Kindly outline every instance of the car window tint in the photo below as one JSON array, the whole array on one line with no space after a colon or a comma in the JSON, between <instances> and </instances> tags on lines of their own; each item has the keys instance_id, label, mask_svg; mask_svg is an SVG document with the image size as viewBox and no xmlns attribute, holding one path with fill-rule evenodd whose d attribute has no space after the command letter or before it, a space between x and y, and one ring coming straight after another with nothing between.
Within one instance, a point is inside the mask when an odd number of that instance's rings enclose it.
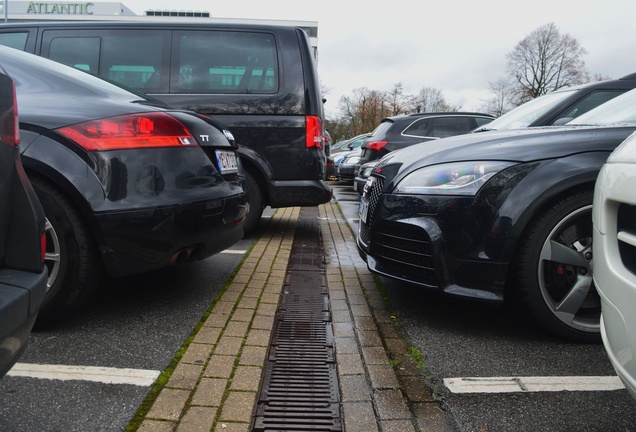
<instances>
[{"instance_id":1,"label":"car window tint","mask_svg":"<svg viewBox=\"0 0 636 432\"><path fill-rule=\"evenodd\" d=\"M432 118L432 125L431 136L442 138L467 133L472 130L472 123L470 118L464 117Z\"/></svg>"},{"instance_id":2,"label":"car window tint","mask_svg":"<svg viewBox=\"0 0 636 432\"><path fill-rule=\"evenodd\" d=\"M51 40L49 48L49 58L55 61L89 72L96 74L98 73L99 58L100 38L94 37L87 38L59 37Z\"/></svg>"},{"instance_id":3,"label":"car window tint","mask_svg":"<svg viewBox=\"0 0 636 432\"><path fill-rule=\"evenodd\" d=\"M148 32L140 32L135 34L121 35L108 35L104 36L100 73L107 78L133 88L143 90L155 90L159 88L161 83L162 45L163 37L159 35L154 35Z\"/></svg>"},{"instance_id":4,"label":"car window tint","mask_svg":"<svg viewBox=\"0 0 636 432\"><path fill-rule=\"evenodd\" d=\"M624 90L599 90L590 94L576 103L565 112L559 116L559 119L555 119L555 121L562 119L573 119L606 102L623 93L624 93Z\"/></svg>"},{"instance_id":5,"label":"car window tint","mask_svg":"<svg viewBox=\"0 0 636 432\"><path fill-rule=\"evenodd\" d=\"M477 126L480 127L487 124L492 122L493 120L492 118L484 117L475 117L474 119L476 123Z\"/></svg>"},{"instance_id":6,"label":"car window tint","mask_svg":"<svg viewBox=\"0 0 636 432\"><path fill-rule=\"evenodd\" d=\"M18 32L16 33L0 33L0 45L2 45L21 50L25 50L28 32Z\"/></svg>"},{"instance_id":7,"label":"car window tint","mask_svg":"<svg viewBox=\"0 0 636 432\"><path fill-rule=\"evenodd\" d=\"M402 133L402 135L421 137L430 136L429 128L430 130L432 120L429 117L424 119L419 119L410 124Z\"/></svg>"},{"instance_id":8,"label":"car window tint","mask_svg":"<svg viewBox=\"0 0 636 432\"><path fill-rule=\"evenodd\" d=\"M176 69L172 72L180 78L173 81L173 92L230 93L275 93L278 88L279 76L274 36L266 33L234 33L219 31L186 31L177 33L175 40Z\"/></svg>"}]
</instances>

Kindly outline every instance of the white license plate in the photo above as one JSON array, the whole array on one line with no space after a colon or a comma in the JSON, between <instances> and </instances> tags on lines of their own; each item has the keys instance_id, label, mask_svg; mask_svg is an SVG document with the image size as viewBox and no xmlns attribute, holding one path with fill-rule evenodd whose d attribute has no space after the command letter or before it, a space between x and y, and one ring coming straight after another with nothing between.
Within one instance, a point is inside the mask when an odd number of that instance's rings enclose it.
<instances>
[{"instance_id":1,"label":"white license plate","mask_svg":"<svg viewBox=\"0 0 636 432\"><path fill-rule=\"evenodd\" d=\"M369 204L368 206L368 201L362 198L360 200L359 210L359 214L360 220L364 223L368 222L367 221L368 214L368 210Z\"/></svg>"},{"instance_id":2,"label":"white license plate","mask_svg":"<svg viewBox=\"0 0 636 432\"><path fill-rule=\"evenodd\" d=\"M216 150L216 156L220 170L221 174L230 174L239 172L237 158L235 152L220 150Z\"/></svg>"}]
</instances>

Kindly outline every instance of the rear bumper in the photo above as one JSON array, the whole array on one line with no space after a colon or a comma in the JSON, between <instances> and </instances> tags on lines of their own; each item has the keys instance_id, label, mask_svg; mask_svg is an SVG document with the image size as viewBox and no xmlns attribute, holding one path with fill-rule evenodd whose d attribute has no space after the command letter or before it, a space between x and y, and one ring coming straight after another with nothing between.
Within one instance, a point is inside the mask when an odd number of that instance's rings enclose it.
<instances>
[{"instance_id":1,"label":"rear bumper","mask_svg":"<svg viewBox=\"0 0 636 432\"><path fill-rule=\"evenodd\" d=\"M276 208L298 206L315 206L329 202L332 198L333 191L329 185L322 180L317 181L305 180L300 181L274 181L272 184L269 204L272 208Z\"/></svg>"},{"instance_id":2,"label":"rear bumper","mask_svg":"<svg viewBox=\"0 0 636 432\"><path fill-rule=\"evenodd\" d=\"M248 208L244 193L234 197L214 199L187 204L97 214L97 221L105 238L101 246L101 251L108 273L116 277L149 271L180 262L199 260L224 250L243 238L243 227Z\"/></svg>"},{"instance_id":3,"label":"rear bumper","mask_svg":"<svg viewBox=\"0 0 636 432\"><path fill-rule=\"evenodd\" d=\"M45 268L42 273L38 274L14 270L0 270L0 377L4 376L9 369L15 364L24 350L30 333L37 316L40 306L46 293L47 272Z\"/></svg>"}]
</instances>

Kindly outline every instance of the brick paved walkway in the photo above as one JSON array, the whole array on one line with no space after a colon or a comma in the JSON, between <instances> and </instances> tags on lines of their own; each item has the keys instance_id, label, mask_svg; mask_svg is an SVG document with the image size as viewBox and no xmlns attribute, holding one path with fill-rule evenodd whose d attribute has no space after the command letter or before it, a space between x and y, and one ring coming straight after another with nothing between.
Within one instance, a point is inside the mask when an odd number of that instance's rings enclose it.
<instances>
[{"instance_id":1,"label":"brick paved walkway","mask_svg":"<svg viewBox=\"0 0 636 432\"><path fill-rule=\"evenodd\" d=\"M149 396L148 410L140 409L138 415L143 417L137 430L132 423L129 429L144 432L176 431L181 432L204 431L249 432L276 312L284 281L296 228L300 215L300 208L286 208L275 211L262 235L250 250L223 292L184 345L181 356L176 357L172 365L160 378ZM421 371L409 354L409 345L403 338L373 277L357 253L354 235L335 201L319 207L319 223L323 245L341 398L343 431L350 432L452 431L443 412L423 380Z\"/></svg>"}]
</instances>

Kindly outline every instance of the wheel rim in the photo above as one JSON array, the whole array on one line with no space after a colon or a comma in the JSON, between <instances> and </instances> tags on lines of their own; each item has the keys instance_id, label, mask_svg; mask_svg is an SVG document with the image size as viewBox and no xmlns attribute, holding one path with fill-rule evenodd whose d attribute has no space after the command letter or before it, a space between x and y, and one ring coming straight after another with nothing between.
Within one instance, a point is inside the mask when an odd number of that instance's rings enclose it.
<instances>
[{"instance_id":1,"label":"wheel rim","mask_svg":"<svg viewBox=\"0 0 636 432\"><path fill-rule=\"evenodd\" d=\"M45 222L46 243L45 264L48 270L47 294L55 282L60 271L61 259L61 250L58 236L53 226L46 217Z\"/></svg>"},{"instance_id":2,"label":"wheel rim","mask_svg":"<svg viewBox=\"0 0 636 432\"><path fill-rule=\"evenodd\" d=\"M542 296L551 313L560 321L567 326L574 329L590 333L598 333L600 329L600 299L593 283L592 272L592 219L591 212L592 206L588 205L572 212L562 219L549 234L540 253L538 267L538 281Z\"/></svg>"}]
</instances>

